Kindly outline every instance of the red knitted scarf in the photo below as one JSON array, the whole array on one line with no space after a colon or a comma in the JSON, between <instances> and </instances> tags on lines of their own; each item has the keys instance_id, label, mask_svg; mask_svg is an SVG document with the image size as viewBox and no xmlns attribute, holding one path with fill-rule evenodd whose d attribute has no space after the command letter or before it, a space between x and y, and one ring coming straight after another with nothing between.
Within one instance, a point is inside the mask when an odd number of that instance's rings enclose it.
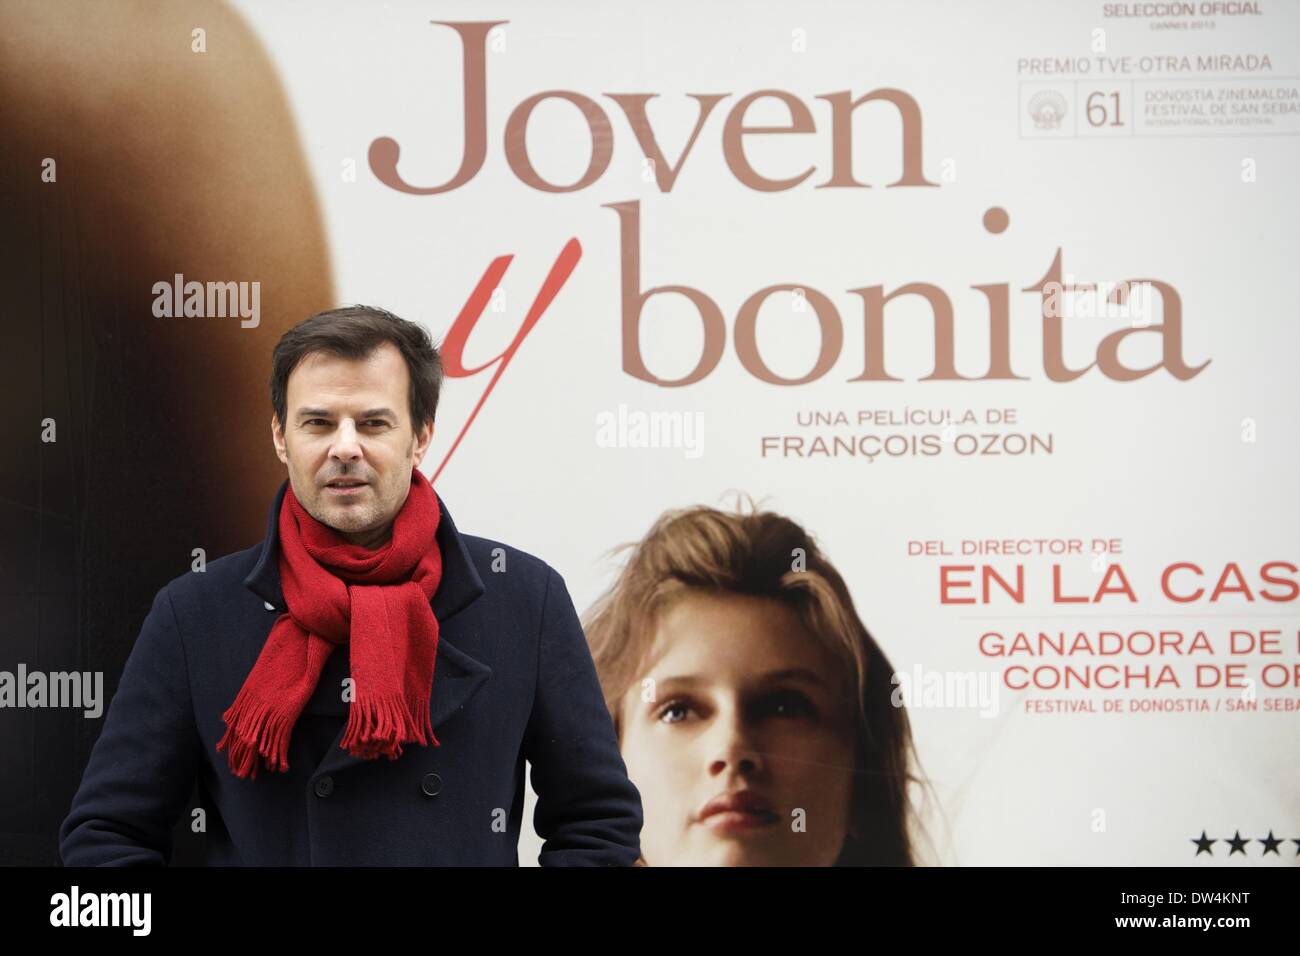
<instances>
[{"instance_id":1,"label":"red knitted scarf","mask_svg":"<svg viewBox=\"0 0 1300 956\"><path fill-rule=\"evenodd\" d=\"M269 770L288 771L287 752L293 727L315 689L326 661L337 645L349 642L353 693L342 748L358 758L398 757L404 743L439 746L430 723L430 699L439 630L430 602L441 580L442 560L435 536L441 513L433 487L418 469L412 469L412 485L387 542L372 551L350 543L306 512L288 487L279 514L281 585L288 609L275 623L258 658L231 707L222 716L228 728L216 751L227 749L231 771L238 777L256 778L260 756Z\"/></svg>"}]
</instances>

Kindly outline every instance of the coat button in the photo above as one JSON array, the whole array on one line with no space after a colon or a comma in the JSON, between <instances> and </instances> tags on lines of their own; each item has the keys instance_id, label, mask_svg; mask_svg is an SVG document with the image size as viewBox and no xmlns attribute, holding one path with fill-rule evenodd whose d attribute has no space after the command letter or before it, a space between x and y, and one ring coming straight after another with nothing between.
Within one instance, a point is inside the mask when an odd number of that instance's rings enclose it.
<instances>
[{"instance_id":1,"label":"coat button","mask_svg":"<svg viewBox=\"0 0 1300 956\"><path fill-rule=\"evenodd\" d=\"M320 797L328 797L333 791L334 786L332 777L328 776L324 776L317 780L315 786L315 793Z\"/></svg>"},{"instance_id":2,"label":"coat button","mask_svg":"<svg viewBox=\"0 0 1300 956\"><path fill-rule=\"evenodd\" d=\"M429 796L435 796L440 792L442 785L442 780L439 774L431 772L424 776L422 782L422 789L425 794Z\"/></svg>"}]
</instances>

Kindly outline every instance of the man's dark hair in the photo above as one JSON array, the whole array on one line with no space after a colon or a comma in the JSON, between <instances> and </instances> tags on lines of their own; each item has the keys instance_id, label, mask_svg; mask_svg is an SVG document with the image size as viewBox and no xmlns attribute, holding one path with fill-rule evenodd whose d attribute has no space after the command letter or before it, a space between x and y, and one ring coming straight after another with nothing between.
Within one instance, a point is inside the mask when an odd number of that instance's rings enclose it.
<instances>
[{"instance_id":1,"label":"man's dark hair","mask_svg":"<svg viewBox=\"0 0 1300 956\"><path fill-rule=\"evenodd\" d=\"M270 386L273 409L282 428L287 423L287 385L291 372L307 354L322 352L348 359L361 359L386 342L390 342L399 349L407 365L410 380L409 405L413 431L418 431L423 424L434 420L443 379L443 368L439 353L424 327L376 307L355 305L317 313L287 331L278 342L273 353Z\"/></svg>"}]
</instances>

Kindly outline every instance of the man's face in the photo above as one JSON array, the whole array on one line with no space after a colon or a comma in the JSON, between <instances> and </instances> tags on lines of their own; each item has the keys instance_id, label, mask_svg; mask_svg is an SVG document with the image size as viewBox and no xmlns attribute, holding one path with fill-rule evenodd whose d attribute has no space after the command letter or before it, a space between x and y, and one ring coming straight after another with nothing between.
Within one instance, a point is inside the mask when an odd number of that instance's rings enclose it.
<instances>
[{"instance_id":1,"label":"man's face","mask_svg":"<svg viewBox=\"0 0 1300 956\"><path fill-rule=\"evenodd\" d=\"M273 414L272 429L277 456L287 465L292 491L307 512L354 543L371 549L389 539L392 522L409 494L412 469L418 466L432 438L433 424L427 423L418 433L413 430L409 408L409 373L401 352L387 341L362 359L347 359L325 353L309 353L290 373L287 385L287 420L282 427Z\"/></svg>"}]
</instances>

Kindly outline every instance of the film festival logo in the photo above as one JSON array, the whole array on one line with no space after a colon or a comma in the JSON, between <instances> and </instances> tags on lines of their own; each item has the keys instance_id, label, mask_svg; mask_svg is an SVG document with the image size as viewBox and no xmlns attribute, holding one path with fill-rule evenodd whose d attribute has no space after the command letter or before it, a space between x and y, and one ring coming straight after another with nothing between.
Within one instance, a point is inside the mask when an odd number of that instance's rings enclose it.
<instances>
[{"instance_id":1,"label":"film festival logo","mask_svg":"<svg viewBox=\"0 0 1300 956\"><path fill-rule=\"evenodd\" d=\"M1067 111L1067 102L1064 96L1055 90L1043 90L1031 97L1027 106L1028 112L1036 128L1042 130L1056 130L1060 128Z\"/></svg>"}]
</instances>

